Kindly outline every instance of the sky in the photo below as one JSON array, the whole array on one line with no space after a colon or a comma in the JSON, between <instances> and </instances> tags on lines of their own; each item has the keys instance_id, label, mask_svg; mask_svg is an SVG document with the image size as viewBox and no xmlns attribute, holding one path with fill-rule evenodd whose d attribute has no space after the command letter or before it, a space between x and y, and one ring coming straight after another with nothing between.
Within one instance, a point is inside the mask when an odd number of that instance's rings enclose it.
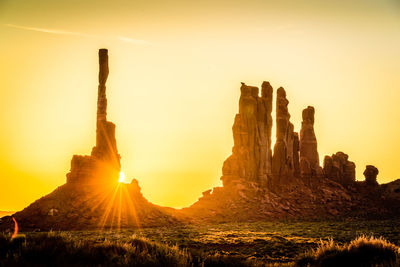
<instances>
[{"instance_id":1,"label":"sky","mask_svg":"<svg viewBox=\"0 0 400 267\"><path fill-rule=\"evenodd\" d=\"M385 183L400 178L400 124L400 0L378 0L214 1L151 1L5 0L0 1L0 210L21 210L30 203L65 183L73 154L89 155L95 143L95 129L98 63L98 48L109 48L110 75L107 83L108 105L108 119L117 125L116 133L122 168L127 180L137 179L145 197L155 204L174 207L185 207L195 202L205 190L220 185L222 163L230 155L233 143L231 129L238 106L240 82L259 87L263 81L269 81L276 90L280 85L286 89L289 101L289 111L297 132L301 128L301 110L311 104L316 109L315 126L321 163L324 157L343 150L355 164L357 180L363 180L364 165L373 164L379 169L378 182Z\"/></svg>"}]
</instances>

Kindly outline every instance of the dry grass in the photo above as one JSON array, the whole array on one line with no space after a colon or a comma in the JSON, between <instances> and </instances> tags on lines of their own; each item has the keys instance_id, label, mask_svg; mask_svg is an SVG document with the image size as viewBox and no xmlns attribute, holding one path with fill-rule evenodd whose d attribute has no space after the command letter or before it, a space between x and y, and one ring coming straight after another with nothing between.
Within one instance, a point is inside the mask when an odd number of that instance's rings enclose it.
<instances>
[{"instance_id":1,"label":"dry grass","mask_svg":"<svg viewBox=\"0 0 400 267\"><path fill-rule=\"evenodd\" d=\"M343 245L336 244L332 239L325 241L321 241L318 248L307 253L298 259L297 264L299 266L364 266L400 266L400 248L381 237L377 238L373 237L361 236Z\"/></svg>"},{"instance_id":2,"label":"dry grass","mask_svg":"<svg viewBox=\"0 0 400 267\"><path fill-rule=\"evenodd\" d=\"M144 238L133 236L128 242L122 242L105 240L101 242L94 243L87 240L72 238L68 233L58 233L50 232L31 236L20 236L11 240L10 235L0 235L0 266L257 266L258 264L254 261L239 257L231 257L214 254L201 255L194 259L186 249L150 241Z\"/></svg>"},{"instance_id":3,"label":"dry grass","mask_svg":"<svg viewBox=\"0 0 400 267\"><path fill-rule=\"evenodd\" d=\"M374 266L368 262L364 261L365 256L358 250L365 250L373 243L371 250L375 250L381 246L380 255L389 248L389 257L400 243L400 221L396 220L388 221L354 221L332 222L327 221L313 222L269 222L233 223L171 227L164 227L137 229L127 229L100 231L79 231L44 233L27 232L25 237L19 237L11 242L10 235L0 235L0 266L29 266L33 265L50 266L83 266L153 266L157 265L174 266L263 266L271 267L282 266L291 266L301 257L302 266L321 266L322 263L329 267L328 257L338 254L342 261L335 266L349 266L352 260L345 261L347 256L340 255L346 252L352 253L356 262L352 266ZM381 238L375 238L365 237L372 235L385 237L390 243ZM391 266L389 261L376 266ZM400 265L396 251L396 260L394 264ZM378 256L374 259L366 258L372 262L377 262ZM333 237L335 242L328 238ZM367 252L368 256L374 253ZM321 239L326 241L321 243Z\"/></svg>"}]
</instances>

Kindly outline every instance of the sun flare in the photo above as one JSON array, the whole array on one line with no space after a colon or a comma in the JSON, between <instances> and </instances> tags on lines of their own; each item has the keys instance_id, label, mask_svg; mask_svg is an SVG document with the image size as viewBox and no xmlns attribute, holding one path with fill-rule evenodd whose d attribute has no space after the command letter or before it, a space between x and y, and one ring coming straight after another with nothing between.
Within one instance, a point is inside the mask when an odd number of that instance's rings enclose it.
<instances>
[{"instance_id":1,"label":"sun flare","mask_svg":"<svg viewBox=\"0 0 400 267\"><path fill-rule=\"evenodd\" d=\"M119 175L119 180L120 184L122 182L124 182L125 178L125 176L123 172L121 171Z\"/></svg>"}]
</instances>

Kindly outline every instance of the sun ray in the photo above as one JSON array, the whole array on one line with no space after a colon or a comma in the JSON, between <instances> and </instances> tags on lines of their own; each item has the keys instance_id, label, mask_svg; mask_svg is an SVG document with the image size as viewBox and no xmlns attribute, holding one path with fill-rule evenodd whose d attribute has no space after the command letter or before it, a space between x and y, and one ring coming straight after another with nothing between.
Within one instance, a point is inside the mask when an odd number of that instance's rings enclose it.
<instances>
[{"instance_id":1,"label":"sun ray","mask_svg":"<svg viewBox=\"0 0 400 267\"><path fill-rule=\"evenodd\" d=\"M141 224L138 217L136 209L135 200L132 199L126 187L123 187L123 191L124 191L126 197L125 198L126 201L128 206L126 209L127 213L127 215L132 215L137 227L140 229L141 228Z\"/></svg>"},{"instance_id":2,"label":"sun ray","mask_svg":"<svg viewBox=\"0 0 400 267\"><path fill-rule=\"evenodd\" d=\"M120 186L120 184L117 184L116 188L114 190L111 198L108 202L104 213L100 221L100 226L101 230L103 230L106 224L113 206L114 201L117 193Z\"/></svg>"},{"instance_id":3,"label":"sun ray","mask_svg":"<svg viewBox=\"0 0 400 267\"><path fill-rule=\"evenodd\" d=\"M120 231L121 225L121 220L122 204L122 196L121 187L119 190L119 197L118 210L118 214L117 227L118 231Z\"/></svg>"}]
</instances>

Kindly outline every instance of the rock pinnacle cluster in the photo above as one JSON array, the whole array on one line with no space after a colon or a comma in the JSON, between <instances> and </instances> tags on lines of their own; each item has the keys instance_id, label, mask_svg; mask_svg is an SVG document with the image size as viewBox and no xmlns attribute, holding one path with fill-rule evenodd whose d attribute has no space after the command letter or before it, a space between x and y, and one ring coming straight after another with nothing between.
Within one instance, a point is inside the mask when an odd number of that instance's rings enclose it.
<instances>
[{"instance_id":1,"label":"rock pinnacle cluster","mask_svg":"<svg viewBox=\"0 0 400 267\"><path fill-rule=\"evenodd\" d=\"M314 107L308 105L302 112L302 121L299 133L295 131L295 125L290 121L289 102L285 89L280 86L275 92L275 120L272 116L272 111L274 90L269 82L264 81L261 86L261 94L258 87L242 84L240 88L239 111L235 117L232 129L233 137L232 153L223 163L221 180L223 185L204 192L197 202L181 211L188 216L202 220L217 222L258 220L297 219L348 218L378 218L394 216L400 212L400 180L380 186L377 181L378 168L369 164L364 172L365 181L356 181L355 172L356 167L347 154L340 151L325 157L321 167L317 138L314 128L316 111ZM276 141L272 149L271 135L273 123L276 127Z\"/></svg>"},{"instance_id":2,"label":"rock pinnacle cluster","mask_svg":"<svg viewBox=\"0 0 400 267\"><path fill-rule=\"evenodd\" d=\"M239 111L235 117L232 129L234 144L232 151L232 155L227 158L223 164L221 181L227 186L242 181L256 182L262 187L275 188L295 179L301 179L308 182L312 179L327 177L340 183L345 184L355 169L355 165L346 162L344 167L333 176L327 157L325 170L320 166L316 135L314 129L315 108L311 106L306 107L302 113L302 121L300 133L296 132L293 124L290 120L291 115L288 108L289 102L284 88L280 87L276 90L276 98L275 103L276 111L275 123L272 119L273 89L269 82L264 81L261 86L261 95L259 88L254 86L249 86L243 83L240 88L241 94L239 101ZM272 126L274 122L276 126L276 141L272 151Z\"/></svg>"}]
</instances>

